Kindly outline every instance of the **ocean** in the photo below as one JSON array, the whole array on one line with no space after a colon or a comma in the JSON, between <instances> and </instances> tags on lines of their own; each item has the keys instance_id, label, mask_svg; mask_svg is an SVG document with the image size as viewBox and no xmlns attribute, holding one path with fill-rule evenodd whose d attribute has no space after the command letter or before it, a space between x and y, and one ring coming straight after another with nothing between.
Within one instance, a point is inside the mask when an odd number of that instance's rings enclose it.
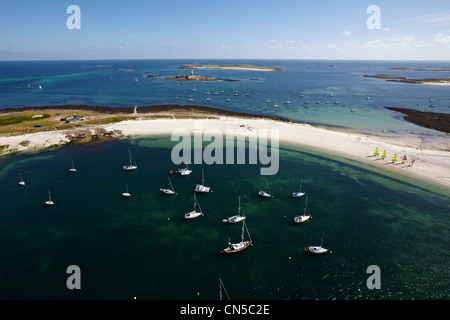
<instances>
[{"instance_id":1,"label":"ocean","mask_svg":"<svg viewBox=\"0 0 450 320\"><path fill-rule=\"evenodd\" d=\"M267 178L274 199L262 199L256 195L265 185L265 177L259 175L260 165L194 165L190 176L178 176L170 155L175 142L165 135L67 147L0 158L0 299L84 299L219 300L219 278L232 300L363 300L367 299L384 300L448 300L450 279L450 223L448 217L450 198L417 180L408 180L365 164L358 164L297 146L281 144L279 173ZM238 82L195 82L196 93L192 83L145 77L145 72L167 76L187 72L176 68L185 63L236 63L231 61L126 60L122 61L70 61L0 62L0 103L2 108L37 105L79 104L117 106L141 106L172 103L189 104L189 97L194 97L193 103L230 110L281 116L314 124L377 132L382 130L441 136L438 132L409 124L381 106L386 105L429 111L429 98L436 99L434 111L448 113L449 92L446 87L391 83L380 79L362 78L363 73L386 73L387 67L449 67L448 63L425 62L307 61L263 60L238 62L288 67L285 71L202 70L195 73L242 80ZM221 220L237 213L239 197L253 245L234 256L219 253L229 242L240 242L241 224L225 224ZM213 192L196 196L205 215L189 221L182 216L193 208L193 189L201 180L203 167L206 182ZM308 211L313 218L302 224L291 223L294 216L303 213L306 198L291 198L291 193L298 190L300 182L308 197ZM68 266L79 266L81 289L68 289ZM379 266L381 288L369 289L369 266ZM304 252L305 246L320 245L322 235L327 254L315 256ZM138 170L126 172L120 168L128 162L128 149L138 164ZM158 190L167 186L169 176L178 195L165 196ZM207 90L225 91L205 100ZM426 72L429 77L448 76L445 72ZM55 206L45 206L49 190ZM279 103L278 109L264 102L267 98ZM329 98L339 100L339 105L322 103ZM121 197L127 185L131 197ZM310 99L310 108L302 106L305 98ZM69 172L73 160L78 172ZM18 185L19 173L27 185ZM233 90L239 90L240 96L233 96ZM388 71L402 75L407 71ZM226 91L232 101L226 102ZM101 65L112 67L87 68Z\"/></svg>"}]
</instances>

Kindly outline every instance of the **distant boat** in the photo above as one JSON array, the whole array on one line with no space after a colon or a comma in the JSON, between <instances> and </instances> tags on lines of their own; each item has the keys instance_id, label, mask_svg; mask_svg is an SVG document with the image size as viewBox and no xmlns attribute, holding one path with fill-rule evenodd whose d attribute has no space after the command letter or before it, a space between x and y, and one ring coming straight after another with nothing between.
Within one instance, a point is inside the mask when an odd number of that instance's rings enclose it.
<instances>
[{"instance_id":1,"label":"distant boat","mask_svg":"<svg viewBox=\"0 0 450 320\"><path fill-rule=\"evenodd\" d=\"M73 159L72 161L72 168L69 169L70 172L76 172L76 168L75 170Z\"/></svg>"},{"instance_id":2,"label":"distant boat","mask_svg":"<svg viewBox=\"0 0 450 320\"><path fill-rule=\"evenodd\" d=\"M366 97L366 100L370 100L370 97Z\"/></svg>"},{"instance_id":3,"label":"distant boat","mask_svg":"<svg viewBox=\"0 0 450 320\"><path fill-rule=\"evenodd\" d=\"M134 158L133 160L130 149L129 151L129 155L130 163L129 165L125 165L121 168L126 171L133 170L137 169L137 165L134 161L134 165L133 162Z\"/></svg>"},{"instance_id":4,"label":"distant boat","mask_svg":"<svg viewBox=\"0 0 450 320\"><path fill-rule=\"evenodd\" d=\"M232 100L228 98L227 97L226 101L229 102Z\"/></svg>"},{"instance_id":5,"label":"distant boat","mask_svg":"<svg viewBox=\"0 0 450 320\"><path fill-rule=\"evenodd\" d=\"M194 210L184 215L185 219L193 219L201 215L203 215L203 213L201 209L195 194L194 192ZM197 211L197 210L197 205L199 209L199 211Z\"/></svg>"},{"instance_id":6,"label":"distant boat","mask_svg":"<svg viewBox=\"0 0 450 320\"><path fill-rule=\"evenodd\" d=\"M229 223L236 223L246 219L246 218L243 214L242 216L240 215L241 207L240 196L239 199L239 203L238 210L238 214L227 218L222 220L224 221L222 222Z\"/></svg>"},{"instance_id":7,"label":"distant boat","mask_svg":"<svg viewBox=\"0 0 450 320\"><path fill-rule=\"evenodd\" d=\"M405 154L402 159L402 163L404 164L407 163L408 159L407 161L407 158Z\"/></svg>"},{"instance_id":8,"label":"distant boat","mask_svg":"<svg viewBox=\"0 0 450 320\"><path fill-rule=\"evenodd\" d=\"M287 99L289 100L286 100L285 104L290 104L291 102L289 98Z\"/></svg>"},{"instance_id":9,"label":"distant boat","mask_svg":"<svg viewBox=\"0 0 450 320\"><path fill-rule=\"evenodd\" d=\"M267 103L271 103L271 99L270 98L265 101Z\"/></svg>"},{"instance_id":10,"label":"distant boat","mask_svg":"<svg viewBox=\"0 0 450 320\"><path fill-rule=\"evenodd\" d=\"M39 85L39 89L42 89L42 87L43 86Z\"/></svg>"},{"instance_id":11,"label":"distant boat","mask_svg":"<svg viewBox=\"0 0 450 320\"><path fill-rule=\"evenodd\" d=\"M340 102L339 101L335 101L334 104L339 104Z\"/></svg>"},{"instance_id":12,"label":"distant boat","mask_svg":"<svg viewBox=\"0 0 450 320\"><path fill-rule=\"evenodd\" d=\"M219 300L222 300L222 290L224 291L229 301L230 299L230 298L223 283L221 279L219 277Z\"/></svg>"},{"instance_id":13,"label":"distant boat","mask_svg":"<svg viewBox=\"0 0 450 320\"><path fill-rule=\"evenodd\" d=\"M168 178L169 184L168 183L168 188L161 188L160 191L166 194L171 195L176 194L176 192L175 192L172 184L170 178Z\"/></svg>"},{"instance_id":14,"label":"distant boat","mask_svg":"<svg viewBox=\"0 0 450 320\"><path fill-rule=\"evenodd\" d=\"M274 108L278 108L280 106L278 104L274 104L273 106Z\"/></svg>"},{"instance_id":15,"label":"distant boat","mask_svg":"<svg viewBox=\"0 0 450 320\"><path fill-rule=\"evenodd\" d=\"M394 156L392 158L392 163L395 163L397 160L397 156L395 153Z\"/></svg>"},{"instance_id":16,"label":"distant boat","mask_svg":"<svg viewBox=\"0 0 450 320\"><path fill-rule=\"evenodd\" d=\"M381 157L383 160L387 157L386 154L386 150L384 150L381 156Z\"/></svg>"},{"instance_id":17,"label":"distant boat","mask_svg":"<svg viewBox=\"0 0 450 320\"><path fill-rule=\"evenodd\" d=\"M192 90L192 92L196 92L197 90L195 84Z\"/></svg>"},{"instance_id":18,"label":"distant boat","mask_svg":"<svg viewBox=\"0 0 450 320\"><path fill-rule=\"evenodd\" d=\"M50 206L53 205L54 205L54 203L51 199L51 195L49 190L48 192L49 198L49 200L45 202L45 204Z\"/></svg>"},{"instance_id":19,"label":"distant boat","mask_svg":"<svg viewBox=\"0 0 450 320\"><path fill-rule=\"evenodd\" d=\"M307 201L308 197L306 195L305 199L305 203L304 212L302 215L298 215L294 217L293 222L296 223L301 223L306 221L311 218L311 215L307 215Z\"/></svg>"},{"instance_id":20,"label":"distant boat","mask_svg":"<svg viewBox=\"0 0 450 320\"><path fill-rule=\"evenodd\" d=\"M269 185L267 179L266 180L266 184L265 189L258 192L258 195L261 197L266 198L270 198L274 197L270 194L270 190Z\"/></svg>"},{"instance_id":21,"label":"distant boat","mask_svg":"<svg viewBox=\"0 0 450 320\"><path fill-rule=\"evenodd\" d=\"M192 170L191 170L189 165L187 163L186 166L186 167L181 169L177 169L179 170L175 172L183 176L188 175L190 175L192 172ZM186 159L185 162L186 163Z\"/></svg>"},{"instance_id":22,"label":"distant boat","mask_svg":"<svg viewBox=\"0 0 450 320\"><path fill-rule=\"evenodd\" d=\"M328 249L322 247L323 243L323 239L324 233L323 233L320 246L310 246L305 248L304 251L307 252L315 254L320 254L325 253L329 251Z\"/></svg>"},{"instance_id":23,"label":"distant boat","mask_svg":"<svg viewBox=\"0 0 450 320\"><path fill-rule=\"evenodd\" d=\"M194 192L205 193L211 192L210 191L210 187L205 186L204 183L204 176L203 167L202 169L202 182L201 184L197 184L194 190Z\"/></svg>"},{"instance_id":24,"label":"distant boat","mask_svg":"<svg viewBox=\"0 0 450 320\"><path fill-rule=\"evenodd\" d=\"M248 89L248 93L247 91L246 96L250 96L250 93Z\"/></svg>"},{"instance_id":25,"label":"distant boat","mask_svg":"<svg viewBox=\"0 0 450 320\"><path fill-rule=\"evenodd\" d=\"M247 248L251 245L252 245L252 241L244 220L243 219L241 238L241 242L232 244L229 239L228 247L222 250L221 249L221 253L225 253L227 254L239 252ZM244 227L247 232L247 233L249 240L245 241L244 240Z\"/></svg>"},{"instance_id":26,"label":"distant boat","mask_svg":"<svg viewBox=\"0 0 450 320\"><path fill-rule=\"evenodd\" d=\"M302 192L302 181L301 179L300 188L298 192L294 192L292 193L292 197L296 198L301 197L305 195L305 192Z\"/></svg>"},{"instance_id":27,"label":"distant boat","mask_svg":"<svg viewBox=\"0 0 450 320\"><path fill-rule=\"evenodd\" d=\"M18 184L21 186L25 186L25 183L22 178L20 173L19 172L19 177L20 179Z\"/></svg>"},{"instance_id":28,"label":"distant boat","mask_svg":"<svg viewBox=\"0 0 450 320\"><path fill-rule=\"evenodd\" d=\"M379 156L379 151L377 146L374 151L374 156Z\"/></svg>"},{"instance_id":29,"label":"distant boat","mask_svg":"<svg viewBox=\"0 0 450 320\"><path fill-rule=\"evenodd\" d=\"M131 195L128 190L128 186L126 183L126 192L122 193L122 196L126 197L130 197Z\"/></svg>"}]
</instances>

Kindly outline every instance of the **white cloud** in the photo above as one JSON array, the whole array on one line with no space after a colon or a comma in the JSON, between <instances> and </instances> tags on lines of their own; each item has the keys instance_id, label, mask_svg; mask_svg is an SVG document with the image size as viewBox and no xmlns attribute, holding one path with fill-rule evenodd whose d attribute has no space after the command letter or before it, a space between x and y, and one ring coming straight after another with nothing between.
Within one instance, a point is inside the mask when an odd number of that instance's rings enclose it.
<instances>
[{"instance_id":1,"label":"white cloud","mask_svg":"<svg viewBox=\"0 0 450 320\"><path fill-rule=\"evenodd\" d=\"M438 33L435 38L434 41L440 44L444 44L445 45L450 44L450 35L445 35L442 33Z\"/></svg>"},{"instance_id":2,"label":"white cloud","mask_svg":"<svg viewBox=\"0 0 450 320\"><path fill-rule=\"evenodd\" d=\"M343 30L342 35L351 35L352 33L348 31L344 31Z\"/></svg>"},{"instance_id":3,"label":"white cloud","mask_svg":"<svg viewBox=\"0 0 450 320\"><path fill-rule=\"evenodd\" d=\"M444 12L433 14L424 15L416 16L409 18L401 20L400 22L412 23L421 24L432 24L443 23L449 21L450 21L450 11L445 11L447 12Z\"/></svg>"}]
</instances>

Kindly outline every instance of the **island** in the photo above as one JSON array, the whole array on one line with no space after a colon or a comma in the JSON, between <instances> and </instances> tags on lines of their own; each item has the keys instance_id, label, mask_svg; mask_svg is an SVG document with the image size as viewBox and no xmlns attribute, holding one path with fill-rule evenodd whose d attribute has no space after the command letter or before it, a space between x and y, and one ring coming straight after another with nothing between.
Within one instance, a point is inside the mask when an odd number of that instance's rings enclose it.
<instances>
[{"instance_id":1,"label":"island","mask_svg":"<svg viewBox=\"0 0 450 320\"><path fill-rule=\"evenodd\" d=\"M403 119L407 121L423 127L447 133L448 135L450 132L450 114L429 112L422 111L411 109L406 108L390 107L385 106L386 109L404 114Z\"/></svg>"},{"instance_id":2,"label":"island","mask_svg":"<svg viewBox=\"0 0 450 320\"><path fill-rule=\"evenodd\" d=\"M392 67L387 70L409 71L445 71L450 71L450 69L442 68L415 68L397 67Z\"/></svg>"},{"instance_id":3,"label":"island","mask_svg":"<svg viewBox=\"0 0 450 320\"><path fill-rule=\"evenodd\" d=\"M425 84L446 85L450 85L450 78L411 78L396 76L385 74L382 74L378 75L362 75L365 77L374 78L385 79L386 81L399 82L405 83L420 84Z\"/></svg>"},{"instance_id":4,"label":"island","mask_svg":"<svg viewBox=\"0 0 450 320\"><path fill-rule=\"evenodd\" d=\"M195 75L192 67L191 70L189 74L182 74L171 77L164 78L167 79L172 80L191 81L238 81L240 80L230 79L224 79L216 77L203 76L199 75Z\"/></svg>"},{"instance_id":5,"label":"island","mask_svg":"<svg viewBox=\"0 0 450 320\"><path fill-rule=\"evenodd\" d=\"M285 69L284 67L272 66L261 66L249 64L227 64L209 65L191 64L187 64L182 66L178 68L181 69L232 69L247 70L270 71L281 71Z\"/></svg>"}]
</instances>

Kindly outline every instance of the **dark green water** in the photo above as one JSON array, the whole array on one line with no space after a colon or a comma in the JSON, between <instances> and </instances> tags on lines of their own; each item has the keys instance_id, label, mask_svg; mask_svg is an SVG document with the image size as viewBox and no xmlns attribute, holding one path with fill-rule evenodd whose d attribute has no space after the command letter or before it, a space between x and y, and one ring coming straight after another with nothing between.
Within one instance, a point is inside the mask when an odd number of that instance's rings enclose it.
<instances>
[{"instance_id":1,"label":"dark green water","mask_svg":"<svg viewBox=\"0 0 450 320\"><path fill-rule=\"evenodd\" d=\"M450 246L449 197L358 167L297 149L280 149L280 169L277 175L267 177L274 199L260 199L256 194L265 185L265 178L259 175L260 165L204 165L206 184L212 187L213 193L197 195L205 215L191 221L184 220L183 215L192 209L192 191L196 183L201 182L201 165L193 165L193 175L182 177L168 172L178 168L171 163L170 152L175 144L166 138L152 139L148 138L117 141L93 145L68 147L57 150L0 159L0 299L139 299L219 299L219 277L223 280L231 299L448 299L450 280ZM224 257L218 252L227 246L229 236L233 242L240 241L241 225L223 224L221 220L236 213L239 195L254 245L239 254ZM301 177L313 219L301 225L292 224L292 218L303 211L304 199L290 199L290 194L297 189ZM81 270L81 290L69 290L66 286L68 265L78 265ZM368 290L366 268L375 264L381 269L381 289ZM332 251L322 256L311 256L302 252L306 245L320 245L321 233L325 232L324 245ZM120 167L128 161L129 148L140 167L136 171L124 172ZM166 187L168 175L179 195L167 196L159 192L159 188ZM50 189L54 207L44 206ZM132 197L121 197L127 183ZM25 188L18 185L20 172L26 183ZM71 160L75 162L77 173L70 173Z\"/></svg>"}]
</instances>

